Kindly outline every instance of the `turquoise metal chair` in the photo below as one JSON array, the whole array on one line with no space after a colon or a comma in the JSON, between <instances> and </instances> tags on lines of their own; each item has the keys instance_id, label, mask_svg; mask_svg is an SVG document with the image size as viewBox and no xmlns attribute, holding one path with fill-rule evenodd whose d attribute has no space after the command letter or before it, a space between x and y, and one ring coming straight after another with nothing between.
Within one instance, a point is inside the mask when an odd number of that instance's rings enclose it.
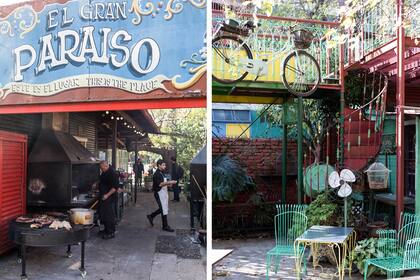
<instances>
[{"instance_id":1,"label":"turquoise metal chair","mask_svg":"<svg viewBox=\"0 0 420 280\"><path fill-rule=\"evenodd\" d=\"M400 277L403 271L406 270L420 269L420 216L407 213L401 213L399 231L393 230L378 230L377 232L379 236L378 245L384 254L382 258L369 259L365 261L364 272L364 279L367 279L368 268L371 264L386 271L388 279Z\"/></svg>"},{"instance_id":2,"label":"turquoise metal chair","mask_svg":"<svg viewBox=\"0 0 420 280\"><path fill-rule=\"evenodd\" d=\"M266 253L266 279L269 279L269 273L273 257L275 260L275 272L277 274L280 263L280 256L294 256L294 240L298 237L307 229L307 218L305 214L306 205L298 205L285 204L281 205L277 205L277 214L274 219L275 235L276 246ZM304 270L306 273L306 260L304 260Z\"/></svg>"}]
</instances>

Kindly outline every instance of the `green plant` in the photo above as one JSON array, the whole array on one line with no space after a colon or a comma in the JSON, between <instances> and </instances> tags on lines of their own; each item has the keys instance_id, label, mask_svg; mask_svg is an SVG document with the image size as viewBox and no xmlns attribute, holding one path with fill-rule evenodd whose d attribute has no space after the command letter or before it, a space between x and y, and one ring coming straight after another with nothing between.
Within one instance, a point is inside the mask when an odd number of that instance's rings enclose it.
<instances>
[{"instance_id":1,"label":"green plant","mask_svg":"<svg viewBox=\"0 0 420 280\"><path fill-rule=\"evenodd\" d=\"M144 181L147 182L152 182L153 180L153 175L149 174L151 175L144 176Z\"/></svg>"},{"instance_id":2,"label":"green plant","mask_svg":"<svg viewBox=\"0 0 420 280\"><path fill-rule=\"evenodd\" d=\"M382 245L380 240L376 238L368 238L370 239L365 239L358 242L357 245L351 254L352 254L353 261L356 265L360 273L363 274L364 264L366 259L377 258L384 258L384 253L381 249ZM369 266L367 275L368 277L373 274L377 274L386 275L385 271L382 270L375 266Z\"/></svg>"},{"instance_id":3,"label":"green plant","mask_svg":"<svg viewBox=\"0 0 420 280\"><path fill-rule=\"evenodd\" d=\"M343 221L343 216L341 213L341 208L338 204L334 203L327 193L323 193L318 195L316 199L308 206L306 210L306 214L308 218L308 228L314 225L341 225Z\"/></svg>"},{"instance_id":4,"label":"green plant","mask_svg":"<svg viewBox=\"0 0 420 280\"><path fill-rule=\"evenodd\" d=\"M213 184L212 194L214 202L223 201L233 201L238 193L242 192L246 192L250 191L255 190L255 184L238 161L234 160L227 155L219 155L213 159L212 176Z\"/></svg>"}]
</instances>

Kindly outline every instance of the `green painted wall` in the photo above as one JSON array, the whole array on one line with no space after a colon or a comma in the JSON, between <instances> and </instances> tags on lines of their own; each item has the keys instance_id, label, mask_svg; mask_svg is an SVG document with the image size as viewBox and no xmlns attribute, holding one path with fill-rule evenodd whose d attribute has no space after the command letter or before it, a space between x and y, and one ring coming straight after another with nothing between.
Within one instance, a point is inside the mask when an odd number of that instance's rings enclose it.
<instances>
[{"instance_id":1,"label":"green painted wall","mask_svg":"<svg viewBox=\"0 0 420 280\"><path fill-rule=\"evenodd\" d=\"M280 127L271 124L266 122L261 122L261 119L258 119L251 127L251 138L255 139L258 138L272 138L281 139L283 136L283 129ZM251 121L254 121L257 117L257 112L255 111L251 111Z\"/></svg>"},{"instance_id":2,"label":"green painted wall","mask_svg":"<svg viewBox=\"0 0 420 280\"><path fill-rule=\"evenodd\" d=\"M391 171L389 175L388 182L388 191L389 191L395 194L396 192L396 155L388 155L386 161L386 156L384 155L379 155L377 159L377 161L382 163L386 165L388 169L392 170Z\"/></svg>"}]
</instances>

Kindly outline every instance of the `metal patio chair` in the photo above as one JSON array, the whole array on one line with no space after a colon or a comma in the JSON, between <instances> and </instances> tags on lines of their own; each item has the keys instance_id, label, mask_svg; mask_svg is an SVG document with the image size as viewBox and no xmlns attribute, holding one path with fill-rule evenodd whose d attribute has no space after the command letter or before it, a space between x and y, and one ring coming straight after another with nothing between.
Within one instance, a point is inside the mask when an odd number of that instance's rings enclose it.
<instances>
[{"instance_id":1,"label":"metal patio chair","mask_svg":"<svg viewBox=\"0 0 420 280\"><path fill-rule=\"evenodd\" d=\"M275 235L276 246L266 253L266 279L269 279L269 275L272 259L273 257L275 260L275 272L277 274L280 263L281 256L295 256L294 247L294 240L298 237L307 229L307 218L305 214L306 205L298 205L285 204L281 205L276 205L277 210L277 214L274 219ZM304 270L306 273L306 260L304 260Z\"/></svg>"},{"instance_id":2,"label":"metal patio chair","mask_svg":"<svg viewBox=\"0 0 420 280\"><path fill-rule=\"evenodd\" d=\"M378 244L381 248L385 256L381 258L368 259L365 261L364 272L364 279L367 279L368 266L373 265L387 271L387 279L400 277L403 271L406 270L420 269L420 216L408 213L401 213L399 231L393 230L378 230L377 232L379 236Z\"/></svg>"}]
</instances>

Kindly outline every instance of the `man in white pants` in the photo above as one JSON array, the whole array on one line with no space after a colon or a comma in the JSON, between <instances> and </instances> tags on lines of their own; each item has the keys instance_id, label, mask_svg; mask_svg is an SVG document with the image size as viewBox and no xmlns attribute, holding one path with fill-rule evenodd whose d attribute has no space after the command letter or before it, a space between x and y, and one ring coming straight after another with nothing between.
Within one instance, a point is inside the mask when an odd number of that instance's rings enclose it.
<instances>
[{"instance_id":1,"label":"man in white pants","mask_svg":"<svg viewBox=\"0 0 420 280\"><path fill-rule=\"evenodd\" d=\"M157 215L161 214L162 220L162 229L165 231L171 232L175 231L168 225L167 217L168 213L168 201L169 199L167 187L177 183L178 182L173 180L168 182L165 177L163 172L166 168L165 162L161 159L157 161L157 169L153 175L153 186L154 196L158 205L159 209L147 216L147 218L153 227L153 220Z\"/></svg>"}]
</instances>

